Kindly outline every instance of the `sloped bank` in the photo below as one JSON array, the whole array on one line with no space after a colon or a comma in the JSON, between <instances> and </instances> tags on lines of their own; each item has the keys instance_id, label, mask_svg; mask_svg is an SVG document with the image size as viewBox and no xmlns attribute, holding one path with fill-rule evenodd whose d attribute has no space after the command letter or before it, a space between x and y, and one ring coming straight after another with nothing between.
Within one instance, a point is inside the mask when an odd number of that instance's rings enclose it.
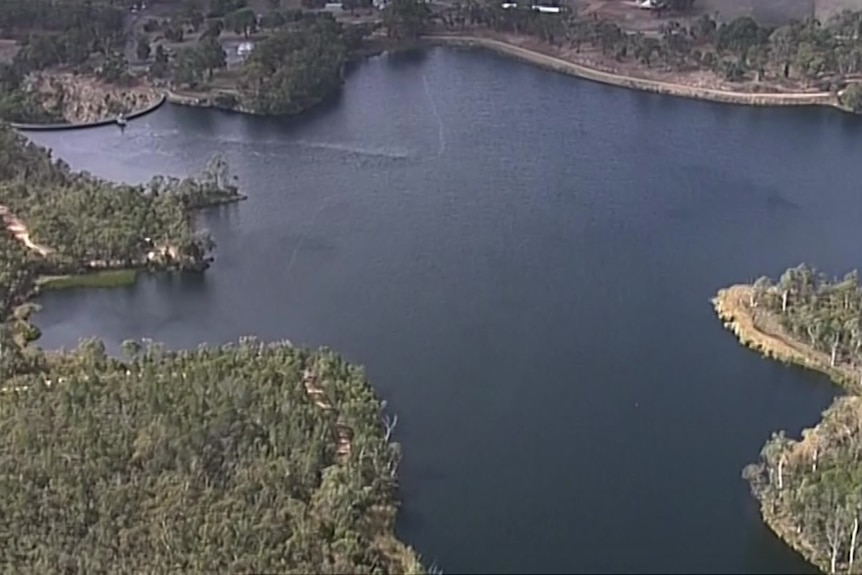
<instances>
[{"instance_id":1,"label":"sloped bank","mask_svg":"<svg viewBox=\"0 0 862 575\"><path fill-rule=\"evenodd\" d=\"M765 321L759 321L750 304L752 286L739 284L720 290L712 300L715 311L724 326L734 334L742 345L770 359L816 371L824 374L846 389L857 391L859 376L843 366L832 367L827 355L791 338L776 328L767 327Z\"/></svg>"},{"instance_id":2,"label":"sloped bank","mask_svg":"<svg viewBox=\"0 0 862 575\"><path fill-rule=\"evenodd\" d=\"M783 542L823 573L859 573L860 562L854 562L862 541L858 536L862 527L862 509L856 503L861 458L852 450L862 428L862 399L857 394L862 387L858 363L837 362L832 356L792 336L783 326L777 312L762 301L763 291L751 285L735 285L719 291L712 301L715 311L725 327L734 333L741 344L769 358L826 374L837 384L850 392L835 399L816 426L802 431L799 439L788 437L783 431L774 433L761 450L759 460L746 466L742 473L759 504L762 520Z\"/></svg>"},{"instance_id":3,"label":"sloped bank","mask_svg":"<svg viewBox=\"0 0 862 575\"><path fill-rule=\"evenodd\" d=\"M495 39L478 36L434 34L422 37L427 42L433 44L483 48L558 72L608 85L668 95L732 104L755 106L800 106L823 105L845 109L838 105L837 98L830 92L749 93L703 88L688 85L610 73Z\"/></svg>"},{"instance_id":4,"label":"sloped bank","mask_svg":"<svg viewBox=\"0 0 862 575\"><path fill-rule=\"evenodd\" d=\"M39 124L21 123L9 122L10 126L20 131L50 131L73 130L93 128L109 125L116 124L116 118L105 119L86 123L71 123ZM125 118L130 121L142 117L155 111L167 102L168 98L167 94L163 94L154 104L144 109L127 114Z\"/></svg>"}]
</instances>

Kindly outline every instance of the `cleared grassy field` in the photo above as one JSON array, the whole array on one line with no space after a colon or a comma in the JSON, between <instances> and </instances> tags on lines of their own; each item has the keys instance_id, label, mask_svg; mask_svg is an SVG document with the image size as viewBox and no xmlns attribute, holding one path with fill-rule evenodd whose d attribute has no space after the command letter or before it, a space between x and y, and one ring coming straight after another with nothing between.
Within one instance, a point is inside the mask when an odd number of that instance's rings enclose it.
<instances>
[{"instance_id":1,"label":"cleared grassy field","mask_svg":"<svg viewBox=\"0 0 862 575\"><path fill-rule=\"evenodd\" d=\"M694 10L690 18L696 18L703 14L709 14L721 21L727 21L746 16L753 18L762 24L775 26L784 24L792 20L804 20L815 16L824 22L844 9L862 10L862 0L695 0ZM572 4L577 7L580 13L587 16L594 14L620 22L630 29L648 30L657 29L663 20L656 19L653 12L638 9L631 0L571 0Z\"/></svg>"},{"instance_id":2,"label":"cleared grassy field","mask_svg":"<svg viewBox=\"0 0 862 575\"><path fill-rule=\"evenodd\" d=\"M718 14L718 17L722 22L744 16L750 16L762 24L769 25L780 25L794 19L801 20L815 16L816 4L822 3L851 2L862 3L862 0L831 0L831 2L818 2L814 0L696 0L695 6L700 13Z\"/></svg>"},{"instance_id":3,"label":"cleared grassy field","mask_svg":"<svg viewBox=\"0 0 862 575\"><path fill-rule=\"evenodd\" d=\"M696 0L695 5L700 13L718 13L721 20L729 20L742 16L751 16L763 24L778 25L794 19L801 20L812 17L816 17L822 22L826 22L833 16L844 10L862 11L862 0Z\"/></svg>"},{"instance_id":4,"label":"cleared grassy field","mask_svg":"<svg viewBox=\"0 0 862 575\"><path fill-rule=\"evenodd\" d=\"M822 22L826 22L828 19L844 10L850 10L857 11L862 10L862 0L816 0L816 17Z\"/></svg>"}]
</instances>

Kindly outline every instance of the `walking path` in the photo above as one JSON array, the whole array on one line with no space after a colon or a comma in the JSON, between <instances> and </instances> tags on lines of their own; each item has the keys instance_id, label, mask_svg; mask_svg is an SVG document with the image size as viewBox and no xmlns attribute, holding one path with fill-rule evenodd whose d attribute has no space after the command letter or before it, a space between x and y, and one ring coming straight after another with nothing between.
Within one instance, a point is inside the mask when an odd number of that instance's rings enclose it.
<instances>
[{"instance_id":1,"label":"walking path","mask_svg":"<svg viewBox=\"0 0 862 575\"><path fill-rule=\"evenodd\" d=\"M317 382L317 376L312 369L304 369L302 381L308 395L317 406L325 411L333 411L332 405L326 400L324 391ZM336 454L341 458L345 458L349 456L351 452L351 444L352 430L348 427L342 424L337 423L335 429L337 440Z\"/></svg>"},{"instance_id":2,"label":"walking path","mask_svg":"<svg viewBox=\"0 0 862 575\"><path fill-rule=\"evenodd\" d=\"M51 248L37 244L30 239L30 234L25 224L13 214L11 212L8 207L4 205L0 205L0 213L4 226L17 240L21 242L28 248L38 253L44 257L53 252Z\"/></svg>"},{"instance_id":3,"label":"walking path","mask_svg":"<svg viewBox=\"0 0 862 575\"><path fill-rule=\"evenodd\" d=\"M836 106L836 96L829 92L770 92L766 93L752 92L741 92L700 87L607 72L496 39L479 36L473 36L454 34L436 34L423 37L429 41L443 44L479 46L557 71L610 85L659 93L720 102L750 105L825 105Z\"/></svg>"}]
</instances>

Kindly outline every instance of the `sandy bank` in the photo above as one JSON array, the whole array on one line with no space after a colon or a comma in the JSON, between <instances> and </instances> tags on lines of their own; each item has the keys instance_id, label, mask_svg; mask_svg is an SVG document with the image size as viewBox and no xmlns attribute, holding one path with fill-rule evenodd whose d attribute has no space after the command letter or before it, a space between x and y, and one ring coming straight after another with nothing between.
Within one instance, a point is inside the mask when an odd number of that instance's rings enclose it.
<instances>
[{"instance_id":1,"label":"sandy bank","mask_svg":"<svg viewBox=\"0 0 862 575\"><path fill-rule=\"evenodd\" d=\"M35 251L45 258L53 252L51 248L37 244L31 240L29 231L25 224L18 218L4 205L0 205L0 220L7 231L12 234L15 239L23 244L31 250Z\"/></svg>"},{"instance_id":2,"label":"sandy bank","mask_svg":"<svg viewBox=\"0 0 862 575\"><path fill-rule=\"evenodd\" d=\"M855 392L860 389L860 374L846 366L831 367L828 355L792 339L782 332L775 317L763 311L759 312L761 316L750 305L751 285L737 285L720 290L712 302L716 312L726 328L733 332L742 345L760 353L766 357L820 372L827 375L838 384Z\"/></svg>"},{"instance_id":3,"label":"sandy bank","mask_svg":"<svg viewBox=\"0 0 862 575\"><path fill-rule=\"evenodd\" d=\"M773 92L757 93L712 89L618 74L603 71L495 39L473 36L440 34L426 36L422 39L435 44L470 46L476 46L484 48L556 71L609 85L663 94L725 103L760 106L791 106L822 105L837 106L837 98L831 92L791 92L783 93Z\"/></svg>"}]
</instances>

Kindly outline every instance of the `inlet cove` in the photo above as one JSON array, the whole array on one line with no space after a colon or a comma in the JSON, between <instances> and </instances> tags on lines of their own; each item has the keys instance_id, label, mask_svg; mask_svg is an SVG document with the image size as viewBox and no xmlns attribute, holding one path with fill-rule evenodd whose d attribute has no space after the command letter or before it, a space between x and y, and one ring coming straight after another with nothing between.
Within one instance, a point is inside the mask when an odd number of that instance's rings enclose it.
<instances>
[{"instance_id":1,"label":"inlet cove","mask_svg":"<svg viewBox=\"0 0 862 575\"><path fill-rule=\"evenodd\" d=\"M60 494L43 504L16 507L15 532L7 530L0 559L14 569L184 569L189 571L328 568L332 572L653 572L802 573L859 571L858 473L859 305L858 257L862 141L857 118L831 108L746 108L635 91L588 82L475 48L427 46L383 53L355 63L340 92L298 117L265 117L168 104L125 125L64 132L0 132L4 325L0 406L8 509L41 493ZM112 504L78 515L56 502L62 494L84 493ZM88 552L69 560L74 537L52 540L51 523L85 531ZM103 550L134 532L132 524L148 526L117 558ZM620 538L622 524L637 536Z\"/></svg>"}]
</instances>

